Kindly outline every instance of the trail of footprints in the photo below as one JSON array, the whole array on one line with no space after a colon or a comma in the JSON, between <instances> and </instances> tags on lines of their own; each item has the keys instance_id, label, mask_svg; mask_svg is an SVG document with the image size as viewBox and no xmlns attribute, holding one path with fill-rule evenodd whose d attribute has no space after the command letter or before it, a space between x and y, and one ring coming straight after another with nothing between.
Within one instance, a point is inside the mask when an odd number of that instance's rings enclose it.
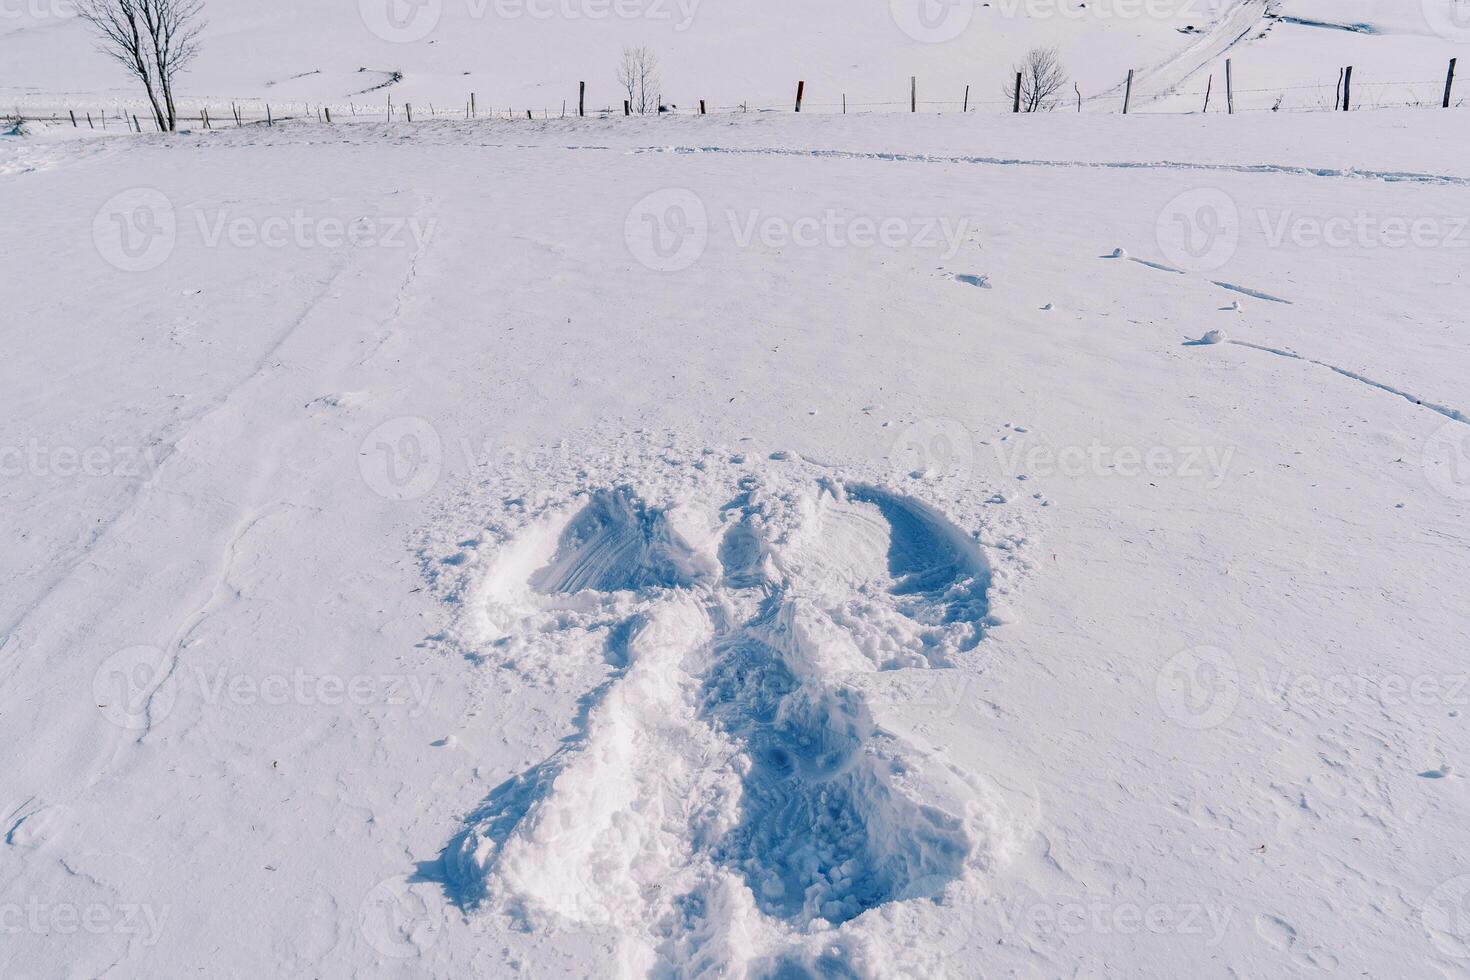
<instances>
[{"instance_id":1,"label":"trail of footprints","mask_svg":"<svg viewBox=\"0 0 1470 980\"><path fill-rule=\"evenodd\" d=\"M589 697L576 733L548 759L496 788L445 853L450 876L466 905L494 901L513 915L559 917L631 937L630 972L687 975L749 967L752 955L775 963L792 937L838 926L884 903L936 896L994 847L974 817L988 806L982 786L928 750L880 729L853 677L894 666L943 666L954 651L978 642L987 618L988 565L976 541L922 502L869 485L814 484L794 493L768 492L752 477L713 515L685 506L656 509L625 487L599 490L504 548L481 601L521 612L514 629L567 630L565 612L595 610L595 636L612 673Z\"/></svg>"}]
</instances>

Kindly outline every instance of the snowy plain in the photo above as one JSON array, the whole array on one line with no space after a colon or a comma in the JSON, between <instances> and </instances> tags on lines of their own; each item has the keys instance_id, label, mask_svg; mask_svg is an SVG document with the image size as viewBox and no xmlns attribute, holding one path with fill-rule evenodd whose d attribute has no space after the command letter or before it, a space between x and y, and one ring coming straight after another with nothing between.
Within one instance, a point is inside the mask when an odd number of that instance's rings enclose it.
<instances>
[{"instance_id":1,"label":"snowy plain","mask_svg":"<svg viewBox=\"0 0 1470 980\"><path fill-rule=\"evenodd\" d=\"M4 247L28 272L8 290L3 574L5 795L0 875L6 900L30 907L3 945L5 975L604 975L1107 976L1460 975L1466 963L1465 627L1467 558L1465 193L1459 115L1385 110L1348 116L1159 117L1115 118L795 117L257 127L171 136L72 139L69 127L3 143Z\"/></svg>"},{"instance_id":2,"label":"snowy plain","mask_svg":"<svg viewBox=\"0 0 1470 980\"><path fill-rule=\"evenodd\" d=\"M973 4L958 36L915 42L891 11L803 7L799 31L771 33L787 5L711 6L666 40L664 81L681 99L782 104L803 58L815 111L570 119L296 120L163 136L31 121L0 139L0 246L9 260L0 383L0 976L1460 977L1470 973L1470 666L1470 337L1470 166L1464 110L1188 114L1227 54L1248 85L1240 109L1263 109L1305 73L1312 83L1289 108L1316 108L1344 63L1407 80L1383 104L1438 97L1431 80L1469 39L1445 4L1244 0L1157 16L1076 18ZM402 100L458 102L472 83L508 106L556 109L591 64L606 102L617 48L647 23L517 16L486 37L483 7L439 4L423 38L364 36L356 5L212 2L214 56L189 77L194 106L265 98L351 106L364 64ZM61 5L26 3L0 18L0 99L43 109L136 105ZM904 97L911 73L950 93L1039 42L1060 43L1088 98L1081 113L831 111L834 91L872 102ZM1119 116L1115 79L1137 66L1136 115Z\"/></svg>"}]
</instances>

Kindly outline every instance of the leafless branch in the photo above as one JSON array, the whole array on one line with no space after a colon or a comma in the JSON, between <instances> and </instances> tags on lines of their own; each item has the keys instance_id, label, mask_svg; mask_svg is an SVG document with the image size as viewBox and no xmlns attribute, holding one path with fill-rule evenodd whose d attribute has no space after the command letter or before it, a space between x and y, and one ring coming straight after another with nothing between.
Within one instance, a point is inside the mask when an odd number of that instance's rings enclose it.
<instances>
[{"instance_id":1,"label":"leafless branch","mask_svg":"<svg viewBox=\"0 0 1470 980\"><path fill-rule=\"evenodd\" d=\"M1028 52L1023 61L1013 67L1013 71L1021 75L1020 106L1023 112L1048 111L1055 107L1056 101L1053 97L1063 88L1067 79L1056 48L1035 48ZM1007 98L1014 101L1016 96L1016 84L1012 82L1003 88Z\"/></svg>"},{"instance_id":2,"label":"leafless branch","mask_svg":"<svg viewBox=\"0 0 1470 980\"><path fill-rule=\"evenodd\" d=\"M78 0L78 12L97 32L103 52L121 65L143 85L158 127L166 131L174 130L178 121L173 89L176 79L198 53L200 35L204 27L201 0Z\"/></svg>"},{"instance_id":3,"label":"leafless branch","mask_svg":"<svg viewBox=\"0 0 1470 980\"><path fill-rule=\"evenodd\" d=\"M618 71L618 82L626 95L633 112L644 114L657 111L661 100L660 85L657 72L659 61L657 55L646 45L624 47Z\"/></svg>"}]
</instances>

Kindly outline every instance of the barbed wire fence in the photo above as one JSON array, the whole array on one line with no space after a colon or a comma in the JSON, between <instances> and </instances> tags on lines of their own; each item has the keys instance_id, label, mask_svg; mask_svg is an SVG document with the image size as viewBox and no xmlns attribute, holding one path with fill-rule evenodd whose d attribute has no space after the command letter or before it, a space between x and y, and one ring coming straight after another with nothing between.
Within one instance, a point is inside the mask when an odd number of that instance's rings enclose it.
<instances>
[{"instance_id":1,"label":"barbed wire fence","mask_svg":"<svg viewBox=\"0 0 1470 980\"><path fill-rule=\"evenodd\" d=\"M1403 80L1354 79L1352 66L1341 69L1337 79L1289 85L1238 87L1212 74L1192 79L1188 88L1178 86L1143 104L1131 101L1131 80L1095 96L1059 95L1044 102L1042 111L1049 113L1126 113L1154 115L1232 114L1236 113L1354 111L1393 108L1461 108L1467 101L1454 95L1456 61L1452 59L1444 78ZM391 95L369 103L352 100L332 102L197 99L185 101L180 108L180 128L192 131L306 121L325 123L424 122L439 120L529 122L580 117L607 118L638 115L629 104L588 106L583 82L577 98L553 107L488 106L471 93L462 106L394 101ZM805 82L794 85L795 98L788 103L688 104L665 103L656 115L809 113L824 114L928 113L1007 114L1019 111L1015 98L972 98L969 85L960 99L919 98L918 78L913 78L907 99L864 101L847 98L812 101L804 98ZM157 132L155 123L125 105L93 109L63 105L15 106L6 118L11 125L38 122L109 132Z\"/></svg>"}]
</instances>

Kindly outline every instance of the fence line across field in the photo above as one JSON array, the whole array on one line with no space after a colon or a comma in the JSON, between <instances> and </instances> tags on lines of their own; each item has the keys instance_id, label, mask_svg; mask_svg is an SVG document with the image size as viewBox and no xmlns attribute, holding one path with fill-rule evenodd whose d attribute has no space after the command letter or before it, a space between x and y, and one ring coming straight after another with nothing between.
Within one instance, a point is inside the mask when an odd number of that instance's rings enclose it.
<instances>
[{"instance_id":1,"label":"fence line across field","mask_svg":"<svg viewBox=\"0 0 1470 980\"><path fill-rule=\"evenodd\" d=\"M1234 84L1239 74L1226 59L1223 85L1217 86L1214 73L1199 80L1199 92L1173 91L1167 94L1176 100L1199 99L1201 108L1160 108L1133 104L1134 72L1113 89L1091 96L1058 94L1045 108L1049 112L1105 111L1167 115L1227 114L1265 111L1302 112L1426 106L1453 108L1465 103L1454 98L1456 59L1452 59L1444 78L1381 82L1354 76L1353 65L1340 69L1337 81L1247 88ZM564 102L558 107L488 107L472 92L462 106L447 107L432 103L394 102L391 97L377 103L337 102L272 102L258 99L217 102L201 100L179 114L180 129L194 130L306 120L335 124L341 122L421 122L427 120L545 120L584 116L606 118L634 114L630 102L589 109L586 82L580 82L575 103ZM713 105L701 99L688 106L660 105L657 115L815 112L829 114L903 112L1021 113L1019 77L1008 82L1005 99L973 98L969 84L953 99L920 98L920 78L911 78L907 99L860 102L840 93L840 99L809 99L805 80L794 83L794 103ZM157 132L157 124L129 109L115 108L95 110L70 106L27 110L17 104L9 118L15 122L51 122L104 131ZM1303 102L1298 93L1317 93L1316 100ZM1271 104L1250 104L1262 97Z\"/></svg>"}]
</instances>

